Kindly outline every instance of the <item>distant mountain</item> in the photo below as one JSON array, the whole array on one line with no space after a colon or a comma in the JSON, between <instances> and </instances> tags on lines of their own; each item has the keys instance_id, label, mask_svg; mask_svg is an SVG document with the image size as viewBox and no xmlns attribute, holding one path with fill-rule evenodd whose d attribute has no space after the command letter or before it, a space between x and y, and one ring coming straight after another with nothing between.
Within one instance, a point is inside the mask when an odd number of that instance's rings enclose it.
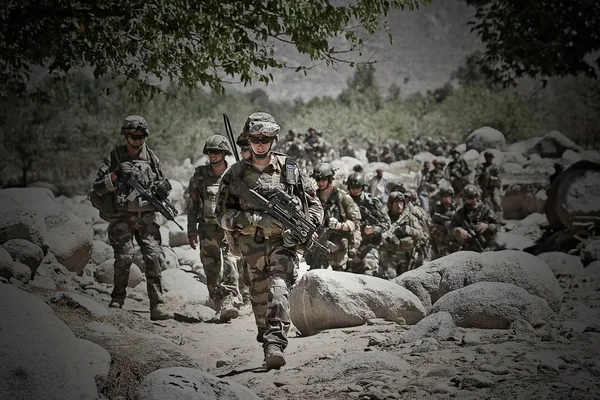
<instances>
[{"instance_id":1,"label":"distant mountain","mask_svg":"<svg viewBox=\"0 0 600 400\"><path fill-rule=\"evenodd\" d=\"M385 90L393 83L399 86L403 95L439 87L448 81L452 72L463 63L467 55L484 47L475 34L470 32L471 26L466 23L473 19L474 11L461 0L434 0L430 5L422 6L417 11L395 11L387 18L394 44L389 43L387 33L383 32L367 39L362 59L373 59L378 61L375 66L379 85ZM240 85L233 86L237 89L245 91L260 88L266 91L270 98L278 100L301 97L306 100L316 96L336 96L346 87L347 79L353 75L354 69L344 65L336 70L322 63L307 72L307 76L289 69L272 71L275 82L268 85L258 84L245 88ZM308 62L298 54L292 46L277 49L281 57L293 65Z\"/></svg>"}]
</instances>

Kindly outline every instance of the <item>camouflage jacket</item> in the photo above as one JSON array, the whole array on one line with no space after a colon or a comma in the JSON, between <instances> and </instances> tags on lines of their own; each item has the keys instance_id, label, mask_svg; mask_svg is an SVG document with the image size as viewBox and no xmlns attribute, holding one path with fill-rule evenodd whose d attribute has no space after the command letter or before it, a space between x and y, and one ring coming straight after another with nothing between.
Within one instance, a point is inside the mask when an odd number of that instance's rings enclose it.
<instances>
[{"instance_id":1,"label":"camouflage jacket","mask_svg":"<svg viewBox=\"0 0 600 400\"><path fill-rule=\"evenodd\" d=\"M391 222L385 206L383 204L378 198L373 196L363 191L359 196L352 197L353 201L358 205L361 214L360 229L362 237L362 243L381 243L381 234L389 229L391 225ZM374 228L374 232L368 236L364 232L365 226L371 226Z\"/></svg>"},{"instance_id":2,"label":"camouflage jacket","mask_svg":"<svg viewBox=\"0 0 600 400\"><path fill-rule=\"evenodd\" d=\"M449 227L451 223L453 217L456 212L456 208L453 202L448 209L440 200L431 208L431 217L433 225L432 234L436 233L449 233Z\"/></svg>"},{"instance_id":3,"label":"camouflage jacket","mask_svg":"<svg viewBox=\"0 0 600 400\"><path fill-rule=\"evenodd\" d=\"M430 190L434 190L434 188L430 185L439 185L442 180L447 178L444 172L445 171L435 168L429 172L426 178L426 182L429 184L429 188Z\"/></svg>"},{"instance_id":4,"label":"camouflage jacket","mask_svg":"<svg viewBox=\"0 0 600 400\"><path fill-rule=\"evenodd\" d=\"M429 240L429 236L427 228L423 226L418 217L409 210L405 208L402 213L394 218L396 222L392 222L390 229L383 233L383 241L382 250L390 252L401 252L424 247Z\"/></svg>"},{"instance_id":5,"label":"camouflage jacket","mask_svg":"<svg viewBox=\"0 0 600 400\"><path fill-rule=\"evenodd\" d=\"M100 195L104 195L113 192L116 194L115 198L117 210L136 211L149 211L154 209L149 203L140 197L127 202L126 198L133 190L118 180L113 183L111 179L111 173L115 171L120 163L125 162L130 162L134 164L139 171L136 176L142 186L149 188L154 184L165 178L159 161L153 151L144 144L137 157L132 157L127 154L126 145L119 145L114 148L104 159L97 173L93 188L96 193Z\"/></svg>"},{"instance_id":6,"label":"camouflage jacket","mask_svg":"<svg viewBox=\"0 0 600 400\"><path fill-rule=\"evenodd\" d=\"M218 225L227 231L240 231L247 227L238 223L240 215L245 213L246 217L254 212L264 212L243 198L231 185L234 179L240 179L249 187L254 189L260 194L268 198L275 189L280 189L299 199L300 203L305 205L308 211L307 218L317 226L321 225L323 218L323 208L316 195L315 186L293 160L285 155L272 152L270 162L262 171L252 164L251 159L242 159L231 166L222 176L217 196L217 203L215 211ZM286 164L289 159L293 172L286 172ZM293 173L293 177L287 175Z\"/></svg>"},{"instance_id":7,"label":"camouflage jacket","mask_svg":"<svg viewBox=\"0 0 600 400\"><path fill-rule=\"evenodd\" d=\"M197 235L199 224L217 224L215 212L216 206L216 199L221 179L221 176L213 173L209 164L197 167L189 183L188 189L189 195L186 206L187 214L187 223L188 235Z\"/></svg>"},{"instance_id":8,"label":"camouflage jacket","mask_svg":"<svg viewBox=\"0 0 600 400\"><path fill-rule=\"evenodd\" d=\"M433 225L431 217L420 205L415 204L412 202L407 202L405 206L409 212L416 216L424 230L423 234L428 238L429 234L429 231Z\"/></svg>"},{"instance_id":9,"label":"camouflage jacket","mask_svg":"<svg viewBox=\"0 0 600 400\"><path fill-rule=\"evenodd\" d=\"M329 239L340 237L348 238L350 243L352 243L352 247L357 248L361 241L360 230L361 214L358 205L353 201L351 196L345 191L334 187L332 193L325 202L322 191L317 190L317 196L323 205L324 213L324 224L328 234ZM334 217L340 221L347 223L350 229L349 231L333 230L327 228L328 221L330 217Z\"/></svg>"},{"instance_id":10,"label":"camouflage jacket","mask_svg":"<svg viewBox=\"0 0 600 400\"><path fill-rule=\"evenodd\" d=\"M496 164L492 163L488 164L483 162L482 164L478 165L475 176L475 181L478 186L483 190L493 189L501 187L501 182L500 177L499 168Z\"/></svg>"},{"instance_id":11,"label":"camouflage jacket","mask_svg":"<svg viewBox=\"0 0 600 400\"><path fill-rule=\"evenodd\" d=\"M355 158L357 157L356 151L351 147L353 146L345 146L340 149L339 154L340 157L347 156Z\"/></svg>"},{"instance_id":12,"label":"camouflage jacket","mask_svg":"<svg viewBox=\"0 0 600 400\"><path fill-rule=\"evenodd\" d=\"M366 152L366 157L369 163L370 162L374 162L379 161L379 155L380 153L378 148L374 146L370 147L369 147Z\"/></svg>"},{"instance_id":13,"label":"camouflage jacket","mask_svg":"<svg viewBox=\"0 0 600 400\"><path fill-rule=\"evenodd\" d=\"M448 165L446 169L447 174L450 179L457 179L467 181L469 175L470 175L471 171L467 163L464 159L459 158L458 160L452 160Z\"/></svg>"},{"instance_id":14,"label":"camouflage jacket","mask_svg":"<svg viewBox=\"0 0 600 400\"><path fill-rule=\"evenodd\" d=\"M488 223L488 229L480 235L487 243L495 234L499 229L501 225L494 212L486 203L479 201L479 204L473 209L469 207L466 203L456 211L451 222L450 229L454 235L460 228L465 229L465 226L474 231L477 224L480 223Z\"/></svg>"}]
</instances>

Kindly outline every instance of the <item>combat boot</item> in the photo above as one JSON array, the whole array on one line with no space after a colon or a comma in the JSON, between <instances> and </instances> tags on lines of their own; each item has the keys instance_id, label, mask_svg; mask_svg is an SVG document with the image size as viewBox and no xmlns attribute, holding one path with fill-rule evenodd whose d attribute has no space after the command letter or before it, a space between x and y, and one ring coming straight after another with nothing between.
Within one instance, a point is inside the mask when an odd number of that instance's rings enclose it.
<instances>
[{"instance_id":1,"label":"combat boot","mask_svg":"<svg viewBox=\"0 0 600 400\"><path fill-rule=\"evenodd\" d=\"M108 307L111 308L117 308L122 309L123 307L124 301L121 299L112 299L109 304Z\"/></svg>"},{"instance_id":2,"label":"combat boot","mask_svg":"<svg viewBox=\"0 0 600 400\"><path fill-rule=\"evenodd\" d=\"M278 369L286 364L286 359L285 361L283 350L277 345L271 344L266 345L264 350L265 358L264 362L263 367L267 369Z\"/></svg>"},{"instance_id":3,"label":"combat boot","mask_svg":"<svg viewBox=\"0 0 600 400\"><path fill-rule=\"evenodd\" d=\"M239 311L234 305L234 300L231 295L227 295L223 300L220 305L219 314L220 312L220 318L221 322L227 322L238 317L239 315Z\"/></svg>"},{"instance_id":4,"label":"combat boot","mask_svg":"<svg viewBox=\"0 0 600 400\"><path fill-rule=\"evenodd\" d=\"M166 310L165 306L161 303L151 307L150 312L150 318L152 321L161 320L165 320L174 318L174 314Z\"/></svg>"},{"instance_id":5,"label":"combat boot","mask_svg":"<svg viewBox=\"0 0 600 400\"><path fill-rule=\"evenodd\" d=\"M245 299L243 303L239 308L239 311L240 315L244 316L251 315L253 311L251 302L249 299Z\"/></svg>"}]
</instances>

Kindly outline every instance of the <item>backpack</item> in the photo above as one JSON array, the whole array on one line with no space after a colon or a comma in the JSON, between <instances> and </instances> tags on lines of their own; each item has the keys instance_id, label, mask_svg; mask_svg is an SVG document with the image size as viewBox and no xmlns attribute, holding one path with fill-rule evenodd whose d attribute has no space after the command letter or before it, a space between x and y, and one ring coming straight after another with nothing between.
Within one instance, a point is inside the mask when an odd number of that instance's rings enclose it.
<instances>
[{"instance_id":1,"label":"backpack","mask_svg":"<svg viewBox=\"0 0 600 400\"><path fill-rule=\"evenodd\" d=\"M116 211L116 191L110 192L104 195L100 195L92 189L88 194L87 197L93 207L99 210L99 217L108 222ZM151 167L159 176L163 176L158 169L158 161L153 151L147 148L150 158ZM111 166L120 164L118 147L110 153L111 161Z\"/></svg>"}]
</instances>

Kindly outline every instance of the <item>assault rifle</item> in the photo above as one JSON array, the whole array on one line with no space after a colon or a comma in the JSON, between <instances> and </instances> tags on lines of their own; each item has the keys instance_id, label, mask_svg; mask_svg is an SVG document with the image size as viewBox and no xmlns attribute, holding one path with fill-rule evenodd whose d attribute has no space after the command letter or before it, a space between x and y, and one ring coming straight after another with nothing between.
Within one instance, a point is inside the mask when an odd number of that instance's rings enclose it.
<instances>
[{"instance_id":1,"label":"assault rifle","mask_svg":"<svg viewBox=\"0 0 600 400\"><path fill-rule=\"evenodd\" d=\"M486 246L483 245L486 243L482 243L480 239L480 234L476 232L472 225L470 225L466 220L462 220L461 227L471 236L471 240L476 244L478 249L482 252L486 251Z\"/></svg>"},{"instance_id":2,"label":"assault rifle","mask_svg":"<svg viewBox=\"0 0 600 400\"><path fill-rule=\"evenodd\" d=\"M150 190L145 188L139 183L134 174L131 174L124 182L127 186L131 188L132 190L126 199L129 201L133 201L138 196L145 200L149 203L168 220L173 221L181 230L185 230L174 218L178 213L174 206L170 203L168 199L160 199Z\"/></svg>"},{"instance_id":3,"label":"assault rifle","mask_svg":"<svg viewBox=\"0 0 600 400\"><path fill-rule=\"evenodd\" d=\"M377 225L380 223L378 219L363 205L362 204L359 208L361 213L361 217L364 217L367 221Z\"/></svg>"},{"instance_id":4,"label":"assault rifle","mask_svg":"<svg viewBox=\"0 0 600 400\"><path fill-rule=\"evenodd\" d=\"M313 238L313 234L317 231L317 227L306 218L301 210L301 205L297 198L290 195L280 189L275 189L269 199L266 198L255 190L250 188L240 178L234 178L231 185L232 189L237 190L241 197L258 209L266 212L280 222L285 229L289 229L299 245L305 246L309 251L316 246L319 250L325 253L329 252L328 248L323 245Z\"/></svg>"}]
</instances>

